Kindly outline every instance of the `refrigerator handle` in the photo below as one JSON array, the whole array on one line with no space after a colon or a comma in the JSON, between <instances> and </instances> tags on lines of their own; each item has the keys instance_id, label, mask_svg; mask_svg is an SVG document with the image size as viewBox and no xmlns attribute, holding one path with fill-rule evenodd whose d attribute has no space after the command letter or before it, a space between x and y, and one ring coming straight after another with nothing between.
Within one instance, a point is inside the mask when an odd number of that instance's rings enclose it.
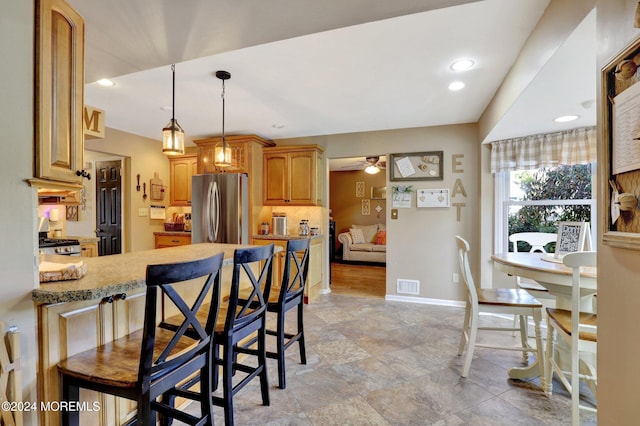
<instances>
[{"instance_id":1,"label":"refrigerator handle","mask_svg":"<svg viewBox=\"0 0 640 426\"><path fill-rule=\"evenodd\" d=\"M217 182L213 182L213 187L214 203L215 213L212 218L213 233L214 237L211 242L215 242L217 239L219 229L220 213L220 196L218 187Z\"/></svg>"},{"instance_id":2,"label":"refrigerator handle","mask_svg":"<svg viewBox=\"0 0 640 426\"><path fill-rule=\"evenodd\" d=\"M206 227L206 242L213 242L214 240L212 222L213 195L213 186L214 182L209 182L209 184L206 193L206 200L203 207L204 209L204 220Z\"/></svg>"}]
</instances>

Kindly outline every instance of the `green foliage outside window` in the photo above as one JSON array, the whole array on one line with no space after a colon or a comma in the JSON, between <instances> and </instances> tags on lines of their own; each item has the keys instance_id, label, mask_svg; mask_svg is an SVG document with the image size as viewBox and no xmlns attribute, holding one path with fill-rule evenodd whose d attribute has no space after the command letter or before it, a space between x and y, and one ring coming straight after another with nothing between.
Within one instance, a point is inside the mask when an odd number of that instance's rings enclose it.
<instances>
[{"instance_id":1,"label":"green foliage outside window","mask_svg":"<svg viewBox=\"0 0 640 426\"><path fill-rule=\"evenodd\" d=\"M519 172L517 176L519 186L523 193L522 200L563 200L590 199L592 194L591 181L591 165L560 166L550 169L539 169L535 171L527 171ZM509 213L508 222L508 230L509 234L524 232L542 232L557 233L557 222L564 221L591 222L591 205L555 205L551 202L546 205L531 205L521 206L518 211ZM556 243L551 243L547 249L552 252ZM519 245L519 250L528 251L525 242L521 248Z\"/></svg>"}]
</instances>

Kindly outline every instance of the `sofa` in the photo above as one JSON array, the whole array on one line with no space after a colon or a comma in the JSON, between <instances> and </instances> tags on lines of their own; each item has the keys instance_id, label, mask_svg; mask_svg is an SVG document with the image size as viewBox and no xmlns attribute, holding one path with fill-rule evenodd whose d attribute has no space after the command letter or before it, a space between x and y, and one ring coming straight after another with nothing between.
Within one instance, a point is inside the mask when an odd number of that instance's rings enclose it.
<instances>
[{"instance_id":1,"label":"sofa","mask_svg":"<svg viewBox=\"0 0 640 426\"><path fill-rule=\"evenodd\" d=\"M350 228L348 232L343 232L338 235L338 240L342 245L342 257L343 261L363 262L386 263L386 224L362 225L353 224Z\"/></svg>"}]
</instances>

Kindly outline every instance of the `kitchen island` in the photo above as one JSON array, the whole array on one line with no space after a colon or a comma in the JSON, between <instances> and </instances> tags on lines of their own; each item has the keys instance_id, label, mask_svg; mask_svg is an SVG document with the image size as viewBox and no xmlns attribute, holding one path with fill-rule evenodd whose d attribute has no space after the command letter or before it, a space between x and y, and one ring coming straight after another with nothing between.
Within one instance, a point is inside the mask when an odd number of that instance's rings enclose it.
<instances>
[{"instance_id":1,"label":"kitchen island","mask_svg":"<svg viewBox=\"0 0 640 426\"><path fill-rule=\"evenodd\" d=\"M60 360L124 336L143 327L145 304L145 274L147 264L171 263L205 258L223 252L224 256L222 275L222 295L228 294L232 274L233 254L236 248L251 247L246 245L215 244L204 243L200 244L150 250L91 258L84 258L65 256L43 256L43 262L75 263L81 260L86 264L86 275L76 280L43 283L31 293L37 310L39 355L38 364L38 399L45 403L58 403L61 399L56 365ZM127 400L82 389L80 396L81 402L87 402L90 408L95 401L100 408L94 411L80 412L81 424L103 425L110 424L122 424L135 415L135 403ZM60 412L55 410L40 412L40 425L60 425ZM173 312L164 312L167 317Z\"/></svg>"}]
</instances>

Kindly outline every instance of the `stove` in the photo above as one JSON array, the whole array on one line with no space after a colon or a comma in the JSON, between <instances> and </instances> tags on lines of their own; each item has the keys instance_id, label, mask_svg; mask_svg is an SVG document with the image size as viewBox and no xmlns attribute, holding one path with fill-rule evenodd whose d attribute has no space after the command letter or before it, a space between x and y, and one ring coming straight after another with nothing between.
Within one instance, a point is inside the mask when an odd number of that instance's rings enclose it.
<instances>
[{"instance_id":1,"label":"stove","mask_svg":"<svg viewBox=\"0 0 640 426\"><path fill-rule=\"evenodd\" d=\"M41 254L52 254L72 256L80 256L81 251L79 241L71 239L42 238L39 238L39 249Z\"/></svg>"}]
</instances>

